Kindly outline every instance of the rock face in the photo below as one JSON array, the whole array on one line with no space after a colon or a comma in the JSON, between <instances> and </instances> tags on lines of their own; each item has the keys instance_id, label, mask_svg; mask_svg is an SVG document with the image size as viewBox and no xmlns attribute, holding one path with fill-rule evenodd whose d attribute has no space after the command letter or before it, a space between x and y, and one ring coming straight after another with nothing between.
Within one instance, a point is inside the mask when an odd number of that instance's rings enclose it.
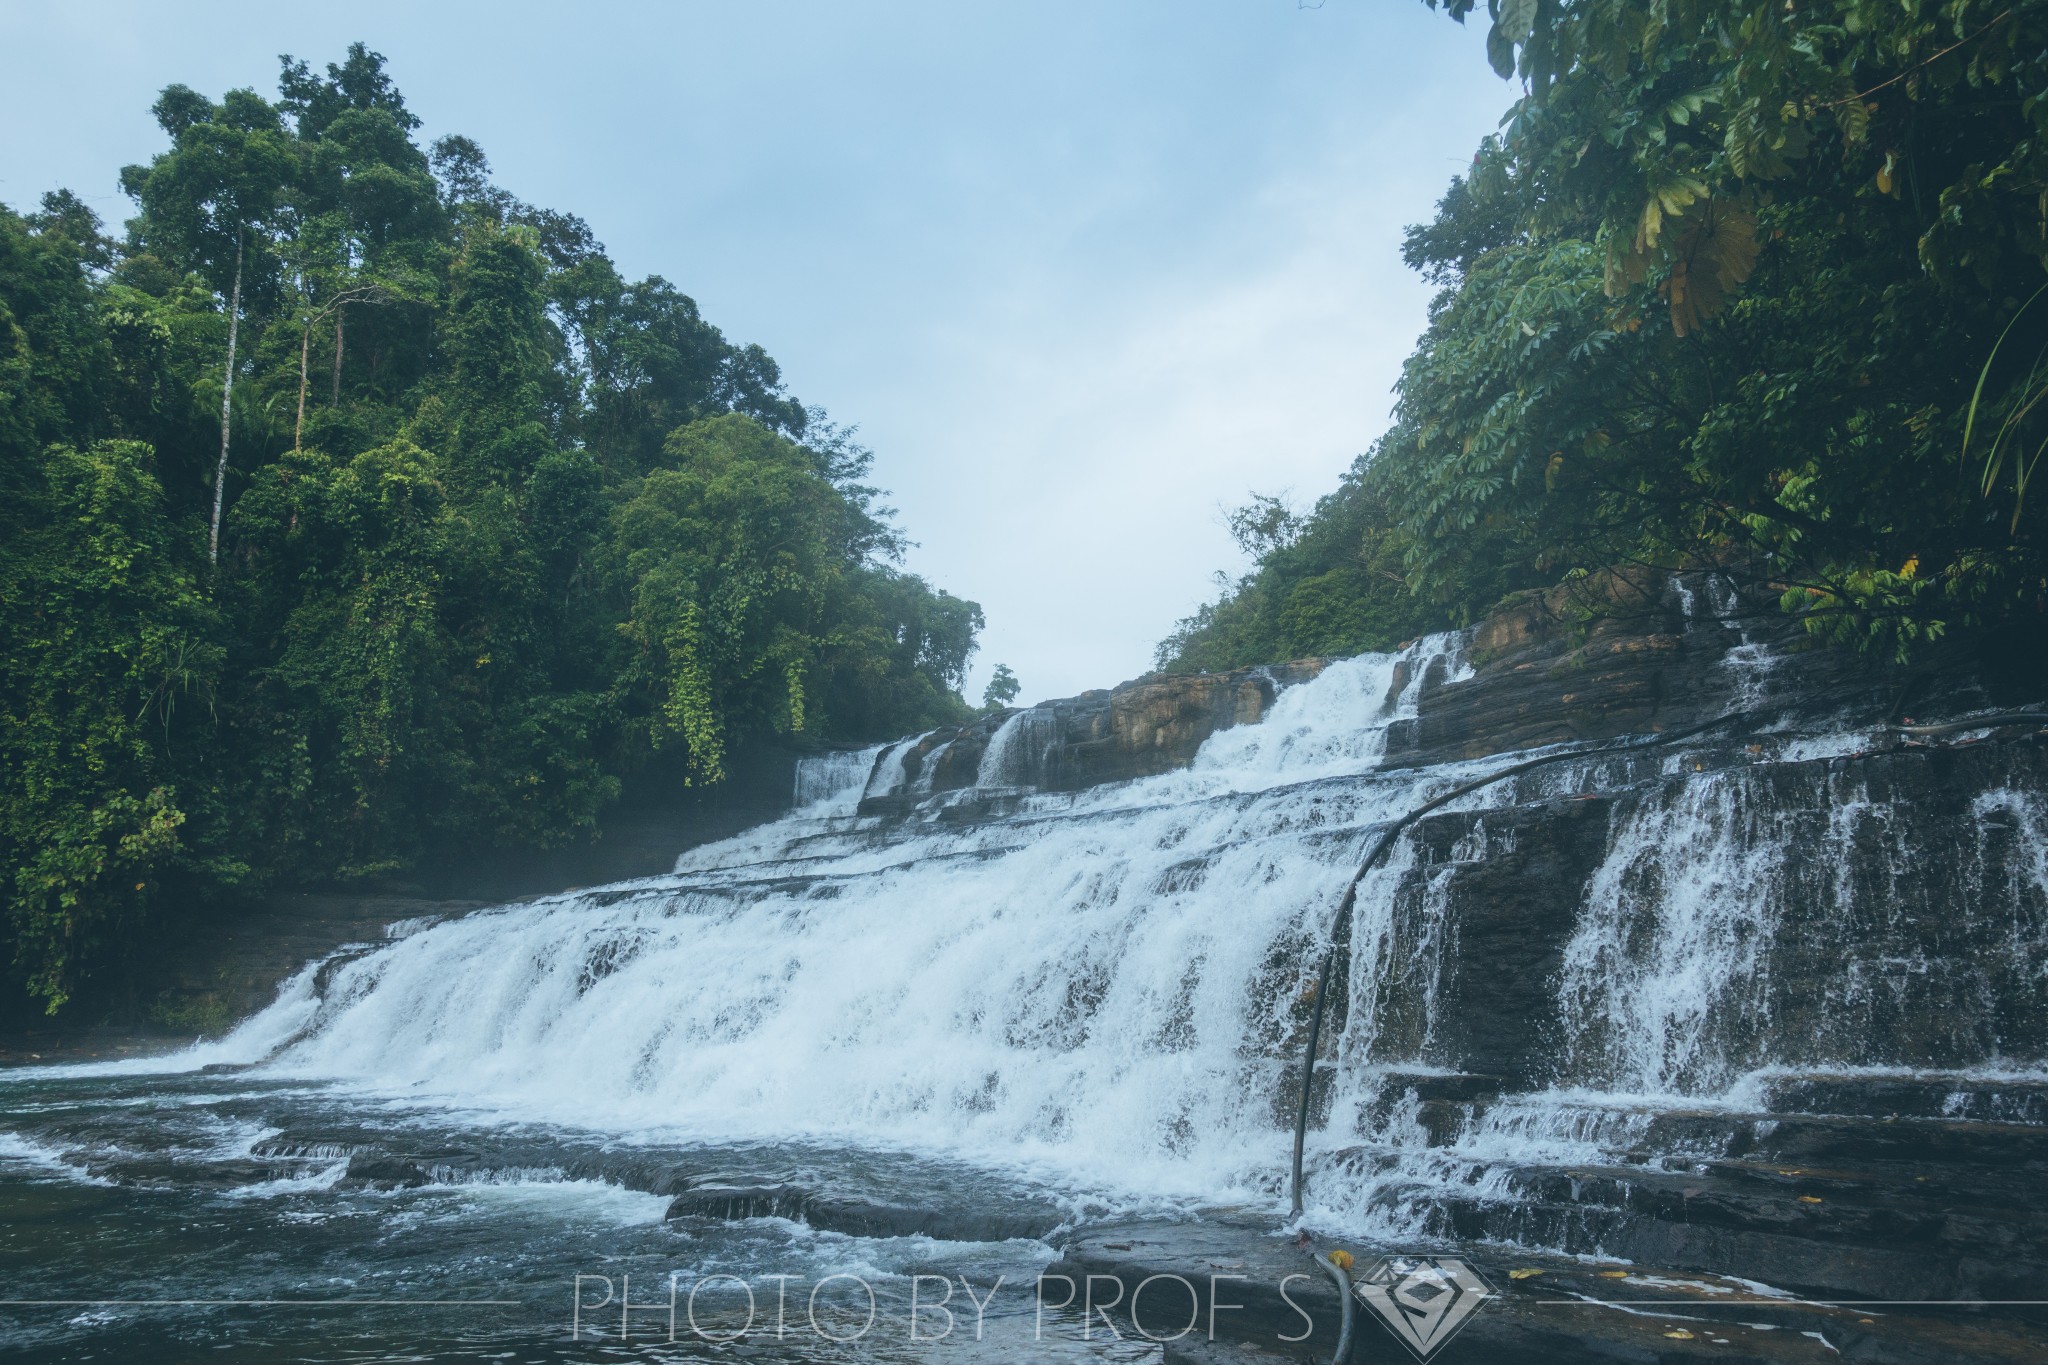
<instances>
[{"instance_id":1,"label":"rock face","mask_svg":"<svg viewBox=\"0 0 2048 1365\"><path fill-rule=\"evenodd\" d=\"M1587 909L1655 913L1665 922L1626 927L1598 947L1613 971L1632 967L1630 939L1667 930L1702 897L1721 900L1729 941L1699 943L1696 954L1742 953L1755 979L1750 995L1692 1022L1698 1035L1717 1044L1720 1068L1794 1059L1815 1064L1858 1053L1871 1035L1884 1037L1895 1064L1933 1069L1980 1065L1993 1057L2048 1057L2048 979L2033 974L2036 955L2011 952L2014 936L2048 924L2048 904L2024 868L2041 854L2016 793L2048 793L2048 741L2032 738L1949 749L1908 748L1808 760L1772 759L1741 745L1690 754L1686 772L1667 775L1639 756L1635 772L1608 773L1619 789L1556 796L1529 782L1495 809L1430 816L1415 827L1416 862L1394 886L1393 940L1370 1028L1385 1055L1504 1077L1517 1090L1569 1079L1569 1066L1592 1067L1575 1078L1627 1080L1631 1039L1613 1036L1619 1022L1560 1014L1567 955L1596 943ZM1662 1071L1634 1078L1701 1085L1721 1078L1674 1055ZM1855 995L1840 989L1846 963L1867 986ZM1737 872L1747 883L1715 882ZM1454 947L1440 932L1455 925Z\"/></svg>"},{"instance_id":2,"label":"rock face","mask_svg":"<svg viewBox=\"0 0 2048 1365\"><path fill-rule=\"evenodd\" d=\"M1421 713L1388 736L1387 763L1416 766L1553 744L1675 729L1749 706L1808 721L1850 717L1866 722L1928 706L1952 709L2038 702L2042 639L2007 636L1959 643L1932 665L1901 668L1884 656L1817 647L1769 598L1739 595L1714 575L1612 572L1570 586L1514 596L1473 628L1467 658L1473 673L1458 680L1426 679Z\"/></svg>"},{"instance_id":3,"label":"rock face","mask_svg":"<svg viewBox=\"0 0 2048 1365\"><path fill-rule=\"evenodd\" d=\"M1378 1103L1322 1179L1360 1178L1385 1159L1383 1143L1420 1141L1451 1159L1492 1149L1487 1192L1386 1187L1431 1235L1461 1244L1504 1242L1755 1280L1812 1294L1873 1299L2011 1299L2048 1280L2048 1084L1997 1073L2048 1053L2048 894L2031 870L2043 856L2039 803L2048 792L2048 742L2034 735L1947 749L1903 748L1814 759L1770 757L1744 746L1691 755L1684 771L1618 767L1597 795L1511 790L1497 809L1431 816L1415 828L1415 863L1393 880L1380 974L1333 1001L1341 1020L1393 1064L1442 1069L1388 1077ZM1612 1098L1575 1099L1556 1087L1723 1096L1695 1111ZM1511 1135L1530 1128L1592 1139L1566 1167ZM1689 1000L1687 974L1733 984L1723 995ZM1758 1068L1782 1074L1754 1093L1724 1087Z\"/></svg>"},{"instance_id":4,"label":"rock face","mask_svg":"<svg viewBox=\"0 0 2048 1365\"><path fill-rule=\"evenodd\" d=\"M1383 767L1421 767L1548 745L1657 734L1752 708L1779 727L1826 727L2040 702L2040 677L2048 675L2048 632L1964 641L1930 664L1902 667L1881 656L1818 647L1768 598L1743 597L1711 574L1608 573L1568 587L1513 597L1474 627L1461 657L1439 655L1423 666L1418 715L1389 726ZM1329 660L1306 659L1215 674L1156 675L923 734L884 756L903 768L900 788L869 795L858 808L863 815L899 815L935 795L972 788L1071 791L1185 768L1211 734L1264 720L1282 689L1318 677ZM1404 663L1395 673L1387 702L1414 683Z\"/></svg>"},{"instance_id":5,"label":"rock face","mask_svg":"<svg viewBox=\"0 0 2048 1365\"><path fill-rule=\"evenodd\" d=\"M1204 741L1219 730L1262 721L1282 688L1315 678L1327 661L1308 659L1217 674L1149 675L1108 690L1093 690L1024 710L1004 710L961 727L943 728L917 738L900 752L906 786L901 792L870 797L860 805L861 814L895 814L932 795L981 785L1071 791L1103 783L1155 775L1189 765ZM992 744L1000 747L997 772L982 772Z\"/></svg>"},{"instance_id":6,"label":"rock face","mask_svg":"<svg viewBox=\"0 0 2048 1365\"><path fill-rule=\"evenodd\" d=\"M1964 641L1929 668L1814 647L1767 602L1746 601L1710 578L1622 575L1511 602L1472 631L1464 660L1432 660L1415 716L1390 730L1382 767L1426 767L1550 745L1649 735L1734 716L1723 730L1682 750L1634 752L1535 773L1495 788L1484 807L1427 816L1406 836L1407 861L1371 885L1370 957L1344 953L1311 1116L1335 1148L1310 1179L1351 1188L1418 1237L1461 1247L1537 1246L1566 1257L1634 1261L1710 1303L1717 1275L1832 1299L2025 1300L2048 1279L2048 1081L2020 1076L2048 1052L2048 733L2028 724L1934 745L1885 734L1879 722L1956 716L2048 702L2041 635ZM1227 723L1230 679L1155 679L1045 707L1035 784L1063 789L1155 770ZM1815 1340L1871 1360L2028 1357L2043 1348L2038 1328L1986 1316L1971 1332L1804 1309L1780 1315L1746 1304L1731 1332L1755 1359L1806 1358ZM1127 1288L1192 1265L1301 1269L1264 1237L1211 1222L1199 1228L1141 1224L1087 1230L1066 1242L1062 1270L1115 1277ZM1486 1318L1445 1359L1683 1358L1662 1327L1623 1343L1640 1311L1569 1329L1535 1303ZM1353 1118L1332 1111L1330 1080L1348 1047L1350 1064L1384 1067L1378 1099ZM1297 1319L1277 1297L1243 1322L1256 1340ZM1560 1290L1586 1266L1518 1254ZM1298 1065L1271 1096L1276 1121L1291 1119ZM1627 1095L1713 1095L1696 1109ZM1326 1301L1327 1286L1309 1279L1294 1297ZM1601 1299L1636 1292L1593 1282Z\"/></svg>"},{"instance_id":7,"label":"rock face","mask_svg":"<svg viewBox=\"0 0 2048 1365\"><path fill-rule=\"evenodd\" d=\"M1311 1106L1309 1199L1402 1247L1467 1247L1503 1297L1440 1360L1925 1360L2045 1358L2041 1324L1999 1307L1954 1316L1857 1310L1844 1301L2034 1301L2048 1278L2048 835L2048 732L2029 724L1925 743L1886 732L1885 719L1936 719L2048 701L2042 635L1958 642L1932 669L1810 647L1768 602L1748 601L1708 576L1615 575L1509 602L1451 649L1394 672L1384 701L1344 692L1337 725L1414 706L1389 729L1379 769L1338 768L1281 788L1259 829L1172 851L1169 872L1073 915L1166 914L1243 844L1264 841L1273 861L1345 860L1390 815L1380 795L1416 802L1470 773L1428 769L1544 746L1656 735L1722 717L1726 725L1679 748L1592 749L1419 820L1362 889L1336 971ZM1295 1303L1314 1307L1313 1349L1328 1356L1339 1299L1266 1215L1063 1228L1059 1209L936 1192L923 1180L853 1189L799 1170L705 1171L619 1165L616 1154L411 1152L377 1139L350 1156L349 1180L395 1187L490 1164L583 1171L669 1197L675 1220L790 1217L857 1235L1051 1239L1063 1274L1116 1282L1130 1301L1161 1275L1193 1275L1202 1311L1212 1272L1247 1275L1234 1324L1258 1349L1191 1340L1168 1348L1168 1360L1294 1358ZM811 876L826 841L887 840L905 820L980 822L1035 798L1185 767L1216 732L1266 720L1285 689L1324 672L1311 660L1223 674L1148 678L905 740L883 750L834 815L802 826L803 858L772 874L794 885ZM1259 1025L1241 1043L1254 1111L1291 1125L1320 940L1310 919L1248 990ZM1104 1005L1106 976L1063 994L1078 1037ZM1816 1302L1752 1302L1759 1282ZM1027 847L1051 800L1014 823ZM1305 1270L1289 1301L1272 1287Z\"/></svg>"},{"instance_id":8,"label":"rock face","mask_svg":"<svg viewBox=\"0 0 2048 1365\"><path fill-rule=\"evenodd\" d=\"M1261 722L1281 689L1318 676L1326 661L1310 659L1221 673L1186 676L1149 675L1105 693L1088 693L1070 703L1052 703L1059 717L1057 764L1047 785L1063 790L1161 773L1187 765L1205 740L1221 729Z\"/></svg>"}]
</instances>

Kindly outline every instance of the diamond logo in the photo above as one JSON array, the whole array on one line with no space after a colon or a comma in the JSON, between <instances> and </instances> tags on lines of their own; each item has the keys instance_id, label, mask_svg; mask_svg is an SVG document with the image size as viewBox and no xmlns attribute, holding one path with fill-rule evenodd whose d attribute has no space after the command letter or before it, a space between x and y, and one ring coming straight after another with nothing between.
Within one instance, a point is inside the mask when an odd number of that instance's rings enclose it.
<instances>
[{"instance_id":1,"label":"diamond logo","mask_svg":"<svg viewBox=\"0 0 2048 1365\"><path fill-rule=\"evenodd\" d=\"M1484 1280L1461 1260L1446 1257L1387 1257L1354 1280L1354 1293L1419 1360L1425 1361L1459 1331L1494 1293Z\"/></svg>"}]
</instances>

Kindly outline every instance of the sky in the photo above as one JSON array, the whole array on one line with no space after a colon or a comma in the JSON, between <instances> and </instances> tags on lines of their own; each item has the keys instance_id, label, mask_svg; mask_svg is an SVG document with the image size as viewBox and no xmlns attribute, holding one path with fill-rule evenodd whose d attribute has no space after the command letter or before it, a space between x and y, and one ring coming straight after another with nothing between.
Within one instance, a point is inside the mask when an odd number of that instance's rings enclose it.
<instances>
[{"instance_id":1,"label":"sky","mask_svg":"<svg viewBox=\"0 0 2048 1365\"><path fill-rule=\"evenodd\" d=\"M1311 504L1386 427L1399 365L1423 327L1429 291L1398 259L1403 227L1422 220L1513 97L1485 64L1481 26L1459 27L1415 0L686 0L584 6L354 1L346 5L0 0L0 199L20 209L62 185L116 224L130 212L116 174L165 148L148 106L164 84L274 91L280 52L325 64L358 39L382 54L428 139L459 131L482 143L500 185L527 201L581 215L628 276L660 273L692 295L730 339L764 345L798 397L857 429L914 545L906 567L984 607L988 623L967 684L974 701L995 662L1011 665L1029 702L1120 682L1148 670L1156 642L1244 567L1223 516L1257 491Z\"/></svg>"}]
</instances>

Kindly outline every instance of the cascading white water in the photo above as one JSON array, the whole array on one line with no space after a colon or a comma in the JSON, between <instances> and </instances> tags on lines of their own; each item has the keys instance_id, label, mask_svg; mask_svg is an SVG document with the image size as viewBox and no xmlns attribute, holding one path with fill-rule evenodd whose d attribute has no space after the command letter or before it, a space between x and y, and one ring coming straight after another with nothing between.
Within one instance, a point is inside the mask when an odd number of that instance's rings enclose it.
<instances>
[{"instance_id":1,"label":"cascading white water","mask_svg":"<svg viewBox=\"0 0 2048 1365\"><path fill-rule=\"evenodd\" d=\"M1057 737L1058 719L1050 707L1037 707L1019 711L1007 718L990 739L979 764L975 785L982 788L1024 787L1032 785L1042 777L1045 748Z\"/></svg>"},{"instance_id":2,"label":"cascading white water","mask_svg":"<svg viewBox=\"0 0 2048 1365\"><path fill-rule=\"evenodd\" d=\"M1191 770L1066 797L1040 797L1020 815L963 828L922 823L852 829L817 818L847 787L776 824L684 856L677 875L483 913L431 927L336 971L306 1030L273 1060L277 1069L429 1090L557 1121L724 1136L825 1136L1034 1158L1131 1188L1224 1194L1267 1179L1272 1167L1273 1091L1311 948L1367 826L1400 813L1417 779L1371 773L1381 730L1413 705L1386 705L1397 658L1368 656L1331 665L1316 681L1283 692L1266 723L1216 735ZM867 791L901 785L900 746L877 755ZM1453 642L1436 638L1411 650L1411 665L1448 653Z\"/></svg>"},{"instance_id":3,"label":"cascading white water","mask_svg":"<svg viewBox=\"0 0 2048 1365\"><path fill-rule=\"evenodd\" d=\"M801 757L796 763L792 807L813 819L853 815L885 746L878 745L859 750L832 752Z\"/></svg>"},{"instance_id":4,"label":"cascading white water","mask_svg":"<svg viewBox=\"0 0 2048 1365\"><path fill-rule=\"evenodd\" d=\"M1567 1046L1563 1076L1572 1083L1645 1094L1696 1097L1724 1092L1752 1072L1780 1067L1981 1067L1997 1065L2002 1047L2027 1043L2000 1030L2000 1016L2048 967L2048 825L2034 797L2010 791L1985 792L1967 809L1909 822L1855 778L1823 772L1797 788L1738 769L1704 775L1636 797L1617 823L1568 949L1559 994ZM1935 819L1944 830L1938 852L1912 842ZM1992 854L2001 830L2016 856ZM1930 949L1931 924L1949 941ZM1801 983L1825 982L1818 999Z\"/></svg>"},{"instance_id":5,"label":"cascading white water","mask_svg":"<svg viewBox=\"0 0 2048 1365\"><path fill-rule=\"evenodd\" d=\"M429 1094L545 1122L691 1138L814 1138L1027 1162L1099 1188L1197 1201L1272 1195L1284 1162L1288 1071L1301 1043L1302 1004L1335 898L1375 827L1490 764L1380 771L1388 724L1413 716L1427 677L1460 676L1460 638L1439 635L1396 655L1349 659L1280 694L1263 723L1216 733L1187 770L1067 795L1031 795L974 824L934 818L943 797L897 821L849 818L863 795L916 795L904 772L913 739L799 772L801 808L786 819L683 855L673 876L561 896L430 926L334 971L323 999L310 972L207 1060L270 1051L271 1069ZM1389 1068L1426 1069L1440 963L1453 952L1439 868L1422 867L1409 840L1363 884L1350 944L1350 1005L1337 1038L1330 1122L1311 1141L1316 1217L1353 1226L1411 1229L1414 1204L1389 1195L1396 1186L1475 1184L1475 1163L1574 1159L1637 1121L1582 1104L1583 1089L1704 1095L1785 1058L1769 1041L1768 954L1785 932L1786 878L1824 873L1788 864L1800 811L1840 809L1825 840L1870 839L1850 791L1780 803L1731 772L1644 793L1617 818L1556 988L1568 1036L1559 1088L1501 1105L1450 1148L1428 1148L1380 1101ZM981 764L981 787L1013 790L1050 714L1026 710L1005 723ZM1885 1002L1849 953L1831 1003L1879 1020ZM1610 759L1550 769L1543 794L1568 794L1613 781ZM1398 1161L1351 1171L1341 1151L1364 1135L1393 1144ZM1970 816L1987 828L2019 819L2039 841L2039 814L2018 797ZM1375 1034L1386 997L1419 991L1399 1039ZM1485 858L1491 837L1482 819L1452 861ZM1926 1046L1979 1062L1962 1034ZM1498 787L1466 804L1508 800Z\"/></svg>"},{"instance_id":6,"label":"cascading white water","mask_svg":"<svg viewBox=\"0 0 2048 1365\"><path fill-rule=\"evenodd\" d=\"M1688 629L1701 625L1736 632L1739 642L1726 650L1720 665L1732 682L1732 702L1737 709L1753 709L1763 704L1768 696L1777 658L1768 644L1755 639L1746 622L1745 605L1733 583L1721 573L1708 572L1699 576L1707 598L1707 611L1701 612L1696 592L1683 575L1670 579Z\"/></svg>"},{"instance_id":7,"label":"cascading white water","mask_svg":"<svg viewBox=\"0 0 2048 1365\"><path fill-rule=\"evenodd\" d=\"M932 795L939 762L956 741L948 740L938 745L925 755L921 767L911 782L908 791L912 796L921 797Z\"/></svg>"},{"instance_id":8,"label":"cascading white water","mask_svg":"<svg viewBox=\"0 0 2048 1365\"><path fill-rule=\"evenodd\" d=\"M1616 1089L1651 1094L1706 1090L1731 1079L1729 1048L1713 1046L1736 1033L1758 1033L1763 1000L1756 988L1780 914L1772 902L1774 865L1786 855L1783 842L1769 840L1737 798L1734 782L1720 776L1685 785L1672 801L1647 801L1622 822L1592 883L1577 930L1566 950L1561 995L1568 1023L1566 1075Z\"/></svg>"},{"instance_id":9,"label":"cascading white water","mask_svg":"<svg viewBox=\"0 0 2048 1365\"><path fill-rule=\"evenodd\" d=\"M919 735L902 739L884 747L873 765L870 777L862 794L862 798L885 796L901 791L907 783L907 758L926 735Z\"/></svg>"}]
</instances>

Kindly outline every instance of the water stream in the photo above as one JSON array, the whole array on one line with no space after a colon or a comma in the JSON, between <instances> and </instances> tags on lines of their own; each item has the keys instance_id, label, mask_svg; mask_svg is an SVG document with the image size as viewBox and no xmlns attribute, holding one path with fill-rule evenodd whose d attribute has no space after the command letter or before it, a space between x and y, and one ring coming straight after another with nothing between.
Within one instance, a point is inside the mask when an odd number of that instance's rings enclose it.
<instances>
[{"instance_id":1,"label":"water stream","mask_svg":"<svg viewBox=\"0 0 2048 1365\"><path fill-rule=\"evenodd\" d=\"M174 1263L193 1297L502 1297L542 1308L441 1308L450 1358L490 1345L540 1360L566 1348L568 1277L588 1267L804 1274L865 1265L895 1289L938 1253L927 1238L845 1238L779 1219L682 1229L615 1167L650 1154L706 1170L803 1171L812 1186L1038 1200L1069 1225L1117 1213L1249 1207L1284 1221L1285 1126L1310 974L1337 895L1377 824L1511 756L1418 769L1384 767L1388 727L1415 716L1427 677L1459 676L1462 639L1440 635L1406 652L1345 660L1280 695L1264 722L1215 734L1186 771L1064 795L1034 791L1051 713L1018 711L988 746L974 790L936 794L904 774L911 741L806 760L788 818L683 855L672 874L421 924L354 960L306 968L269 1008L224 1038L157 1061L11 1072L0 1080L0 1249L21 1298L117 1298ZM1820 1069L2035 1076L2047 1042L2015 1024L2048 970L2048 813L2026 792L1996 792L1945 818L1956 857L1939 888L1902 875L1915 856L1884 792L1788 789L1774 773L1686 755L1631 765L1596 755L1469 799L1482 810L1627 785L1552 986L1560 1035L1546 1084L1492 1106L1451 1141L1428 1141L1399 1078L1445 1070L1437 986L1458 958L1449 877L1505 848L1483 817L1445 858L1408 839L1362 888L1326 1119L1311 1136L1311 1226L1394 1241L1426 1234L1439 1196L1513 1199L1506 1172L1631 1147L1661 1112L1736 1105L1775 1075ZM164 1319L88 1305L0 1314L0 1346L53 1358L128 1351ZM453 1153L428 1185L379 1192L342 1179L353 1149L392 1143ZM948 1265L1025 1278L1051 1254L1029 1239L947 1250ZM333 1358L411 1338L419 1316L355 1314ZM1776 977L1827 956L1825 1010L1772 991ZM216 1309L176 1311L172 1335L192 1347L233 1335ZM1930 959L1914 927L1938 911L1972 949ZM922 802L902 819L859 816L862 797L908 793ZM110 1229L90 1256L59 1231L79 1224ZM283 1359L301 1321L255 1333ZM1058 1334L1044 1357L1109 1358ZM853 1349L897 1359L879 1338Z\"/></svg>"}]
</instances>

